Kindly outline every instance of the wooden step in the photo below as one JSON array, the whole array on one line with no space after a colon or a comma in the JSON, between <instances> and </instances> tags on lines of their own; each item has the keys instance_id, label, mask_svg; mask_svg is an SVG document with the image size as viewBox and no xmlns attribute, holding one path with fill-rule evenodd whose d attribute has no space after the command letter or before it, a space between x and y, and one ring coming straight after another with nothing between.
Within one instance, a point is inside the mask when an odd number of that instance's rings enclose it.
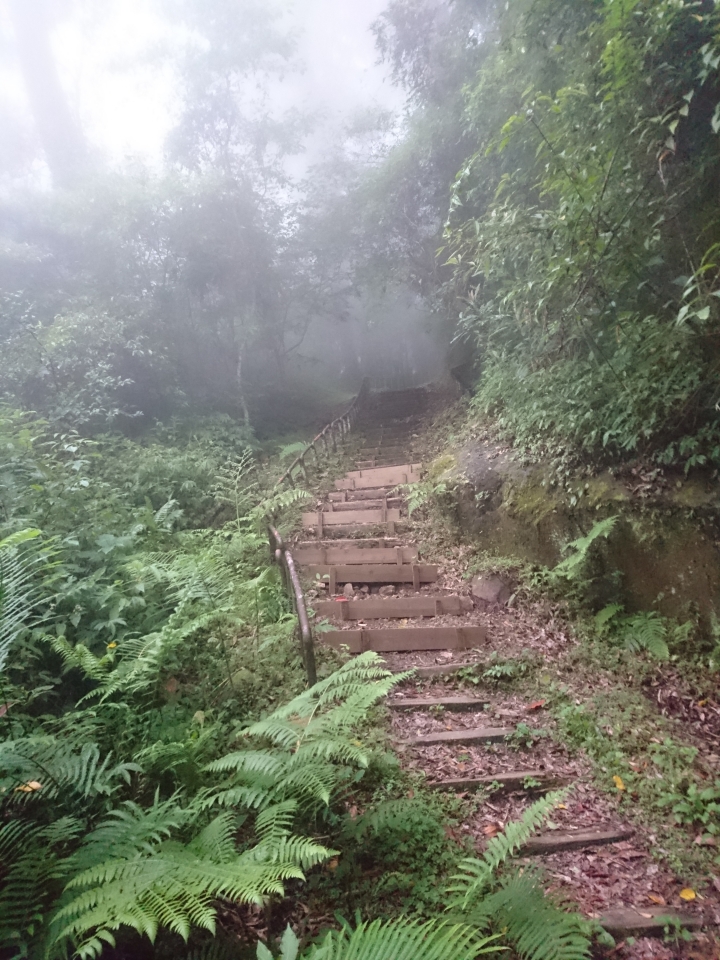
<instances>
[{"instance_id":1,"label":"wooden step","mask_svg":"<svg viewBox=\"0 0 720 960\"><path fill-rule=\"evenodd\" d=\"M400 520L400 509L391 509L385 510L351 510L326 513L322 511L302 514L302 523L305 528L313 527L321 529L327 527L360 524L378 524L390 522L396 522Z\"/></svg>"},{"instance_id":2,"label":"wooden step","mask_svg":"<svg viewBox=\"0 0 720 960\"><path fill-rule=\"evenodd\" d=\"M616 828L601 827L591 829L565 832L555 831L540 835L528 841L521 849L519 855L524 856L544 855L567 850L581 849L585 847L605 845L628 839L633 836L634 832L633 828Z\"/></svg>"},{"instance_id":3,"label":"wooden step","mask_svg":"<svg viewBox=\"0 0 720 960\"><path fill-rule=\"evenodd\" d=\"M396 521L389 521L384 523L361 523L355 522L349 523L343 522L328 527L324 525L321 531L316 525L317 537L327 536L326 537L357 535L358 541L376 537L381 533L389 537L395 536L396 531Z\"/></svg>"},{"instance_id":4,"label":"wooden step","mask_svg":"<svg viewBox=\"0 0 720 960\"><path fill-rule=\"evenodd\" d=\"M356 503L367 500L382 499L389 497L395 492L395 488L391 487L381 487L377 488L361 489L356 491L350 490L336 490L328 492L328 499L333 502L343 502Z\"/></svg>"},{"instance_id":5,"label":"wooden step","mask_svg":"<svg viewBox=\"0 0 720 960\"><path fill-rule=\"evenodd\" d=\"M421 583L437 581L438 569L437 565L419 564L372 564L367 563L344 565L311 564L305 568L311 577L329 577L332 594L337 591L332 587L338 583L354 583L361 584L380 583L385 584L412 583L417 590Z\"/></svg>"},{"instance_id":6,"label":"wooden step","mask_svg":"<svg viewBox=\"0 0 720 960\"><path fill-rule=\"evenodd\" d=\"M324 512L340 512L374 510L382 510L384 506L385 508L399 510L404 501L399 497L385 497L377 499L375 498L361 501L350 502L336 501L332 500L329 502L323 503L322 508Z\"/></svg>"},{"instance_id":7,"label":"wooden step","mask_svg":"<svg viewBox=\"0 0 720 960\"><path fill-rule=\"evenodd\" d=\"M394 619L410 619L418 617L435 617L443 614L458 615L469 612L473 609L472 601L466 597L449 596L437 598L430 597L384 598L369 597L362 600L323 601L313 604L317 615L343 620Z\"/></svg>"},{"instance_id":8,"label":"wooden step","mask_svg":"<svg viewBox=\"0 0 720 960\"><path fill-rule=\"evenodd\" d=\"M386 704L389 709L397 711L411 711L437 709L441 708L448 711L459 712L476 710L481 712L487 706L487 702L474 697L464 696L446 696L437 698L408 698L387 700Z\"/></svg>"},{"instance_id":9,"label":"wooden step","mask_svg":"<svg viewBox=\"0 0 720 960\"><path fill-rule=\"evenodd\" d=\"M671 907L657 906L645 908L644 906L639 908L629 908L623 907L611 909L600 916L598 923L617 940L623 940L629 937L658 937L663 936L667 927L671 926L670 933L674 924L668 924L668 917L687 929L700 929L703 925L703 918L679 911Z\"/></svg>"},{"instance_id":10,"label":"wooden step","mask_svg":"<svg viewBox=\"0 0 720 960\"><path fill-rule=\"evenodd\" d=\"M364 489L372 489L390 486L396 487L401 484L414 483L419 481L420 477L419 473L400 472L400 468L390 467L392 468L382 468L392 472L386 474L381 478L371 477L372 471L366 471L364 477L354 477L341 479L334 481L336 490L354 491Z\"/></svg>"},{"instance_id":11,"label":"wooden step","mask_svg":"<svg viewBox=\"0 0 720 960\"><path fill-rule=\"evenodd\" d=\"M374 563L385 564L412 564L418 560L418 548L414 546L380 547L366 548L361 545L364 541L356 541L354 546L322 544L297 545L291 552L297 563L303 565L313 564L318 565L348 565ZM472 610L472 601L469 606Z\"/></svg>"},{"instance_id":12,"label":"wooden step","mask_svg":"<svg viewBox=\"0 0 720 960\"><path fill-rule=\"evenodd\" d=\"M364 470L360 470L350 471L345 475L345 479L378 479L382 480L384 476L396 471L400 471L409 475L419 475L422 469L422 463L415 463L411 464L405 463L391 467L383 468L371 468Z\"/></svg>"},{"instance_id":13,"label":"wooden step","mask_svg":"<svg viewBox=\"0 0 720 960\"><path fill-rule=\"evenodd\" d=\"M547 774L541 771L526 770L497 773L493 775L470 778L458 778L426 783L427 787L434 790L465 791L477 789L483 789L493 784L498 784L498 791L508 791L525 789L525 782L530 778L541 786L533 789L546 791L567 784L567 779Z\"/></svg>"},{"instance_id":14,"label":"wooden step","mask_svg":"<svg viewBox=\"0 0 720 960\"><path fill-rule=\"evenodd\" d=\"M467 649L479 645L484 642L486 634L484 627L412 627L398 628L326 631L318 634L318 640L336 648L347 646L351 653L360 653L369 650L380 652L421 651L447 649Z\"/></svg>"},{"instance_id":15,"label":"wooden step","mask_svg":"<svg viewBox=\"0 0 720 960\"><path fill-rule=\"evenodd\" d=\"M402 742L408 745L423 747L441 744L462 745L468 745L495 742L502 742L515 731L511 728L470 728L463 730L431 733L409 739Z\"/></svg>"},{"instance_id":16,"label":"wooden step","mask_svg":"<svg viewBox=\"0 0 720 960\"><path fill-rule=\"evenodd\" d=\"M464 662L460 663L436 664L414 667L414 675L418 678L432 680L440 677L451 676L465 670L474 670L483 664L471 662Z\"/></svg>"}]
</instances>

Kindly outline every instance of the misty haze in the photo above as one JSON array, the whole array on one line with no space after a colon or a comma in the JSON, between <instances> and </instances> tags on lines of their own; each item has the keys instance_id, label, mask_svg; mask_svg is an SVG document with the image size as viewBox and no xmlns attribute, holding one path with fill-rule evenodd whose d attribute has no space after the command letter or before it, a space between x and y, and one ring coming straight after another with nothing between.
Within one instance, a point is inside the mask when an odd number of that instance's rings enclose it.
<instances>
[{"instance_id":1,"label":"misty haze","mask_svg":"<svg viewBox=\"0 0 720 960\"><path fill-rule=\"evenodd\" d=\"M0 960L471 960L494 953L515 960L710 960L720 959L720 769L720 0L0 0Z\"/></svg>"}]
</instances>

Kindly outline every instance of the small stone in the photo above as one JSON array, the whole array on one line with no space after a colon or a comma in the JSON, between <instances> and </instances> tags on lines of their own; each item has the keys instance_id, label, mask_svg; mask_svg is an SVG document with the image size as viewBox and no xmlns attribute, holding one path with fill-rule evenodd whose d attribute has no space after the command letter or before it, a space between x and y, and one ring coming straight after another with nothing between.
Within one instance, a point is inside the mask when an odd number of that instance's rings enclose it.
<instances>
[{"instance_id":1,"label":"small stone","mask_svg":"<svg viewBox=\"0 0 720 960\"><path fill-rule=\"evenodd\" d=\"M362 593L367 595L370 591L370 589L368 585L362 585L360 589L361 593Z\"/></svg>"},{"instance_id":2,"label":"small stone","mask_svg":"<svg viewBox=\"0 0 720 960\"><path fill-rule=\"evenodd\" d=\"M471 586L472 594L480 606L487 608L497 605L503 606L506 605L511 595L511 590L509 586L505 581L498 577L477 576L473 580Z\"/></svg>"},{"instance_id":3,"label":"small stone","mask_svg":"<svg viewBox=\"0 0 720 960\"><path fill-rule=\"evenodd\" d=\"M352 583L346 583L344 587L343 593L345 597L352 598L355 592Z\"/></svg>"},{"instance_id":4,"label":"small stone","mask_svg":"<svg viewBox=\"0 0 720 960\"><path fill-rule=\"evenodd\" d=\"M381 586L378 592L380 596L385 597L389 597L395 595L395 587L391 585L384 585L386 586Z\"/></svg>"}]
</instances>

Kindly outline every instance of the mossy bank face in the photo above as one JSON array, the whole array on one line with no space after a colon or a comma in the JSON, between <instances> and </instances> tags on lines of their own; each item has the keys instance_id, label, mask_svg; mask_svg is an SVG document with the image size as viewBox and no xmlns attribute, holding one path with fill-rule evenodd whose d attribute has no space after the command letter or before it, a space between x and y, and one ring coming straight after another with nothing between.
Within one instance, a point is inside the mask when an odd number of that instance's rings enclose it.
<instances>
[{"instance_id":1,"label":"mossy bank face","mask_svg":"<svg viewBox=\"0 0 720 960\"><path fill-rule=\"evenodd\" d=\"M474 441L437 459L430 467L431 477L448 481L448 488L454 491L454 510L462 539L500 557L512 557L553 567L562 557L562 545L587 533L596 521L615 514L620 518L609 540L597 551L592 572L598 603L621 600L628 611L658 609L662 614L682 619L697 611L705 623L720 607L720 494L717 484L704 477L674 479L668 488L642 497L633 492L633 488L606 471L592 478L571 477L560 483L544 464L525 468L502 447L491 443Z\"/></svg>"}]
</instances>

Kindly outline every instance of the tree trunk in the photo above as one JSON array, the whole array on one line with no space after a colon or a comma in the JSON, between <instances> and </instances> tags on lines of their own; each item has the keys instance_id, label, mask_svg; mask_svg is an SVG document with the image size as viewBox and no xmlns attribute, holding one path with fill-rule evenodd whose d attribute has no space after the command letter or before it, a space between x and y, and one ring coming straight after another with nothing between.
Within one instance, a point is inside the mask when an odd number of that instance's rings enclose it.
<instances>
[{"instance_id":1,"label":"tree trunk","mask_svg":"<svg viewBox=\"0 0 720 960\"><path fill-rule=\"evenodd\" d=\"M17 45L18 56L35 122L55 184L59 186L72 186L86 170L88 157L85 141L73 117L60 82L50 43L50 8L46 0L10 0L9 7Z\"/></svg>"}]
</instances>

